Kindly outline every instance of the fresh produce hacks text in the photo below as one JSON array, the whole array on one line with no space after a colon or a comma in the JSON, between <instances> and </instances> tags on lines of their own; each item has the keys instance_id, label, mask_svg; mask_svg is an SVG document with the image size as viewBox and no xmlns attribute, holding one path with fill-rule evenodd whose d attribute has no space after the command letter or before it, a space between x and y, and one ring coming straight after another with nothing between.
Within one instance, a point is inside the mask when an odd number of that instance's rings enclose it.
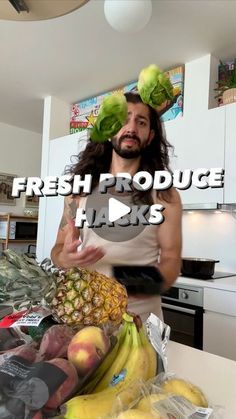
<instances>
[{"instance_id":1,"label":"fresh produce hacks text","mask_svg":"<svg viewBox=\"0 0 236 419\"><path fill-rule=\"evenodd\" d=\"M224 175L224 168L199 168L194 170L188 169L182 170L174 170L173 173L165 170L155 171L154 177L148 171L139 171L133 177L128 173L119 173L115 176L109 173L104 173L100 175L99 184L99 192L106 193L109 188L115 188L116 192L130 192L134 189L144 191L151 189L160 190L166 190L173 186L178 189L184 190L189 189L192 185L200 189L223 187ZM92 175L87 173L84 177L77 175L64 175L59 177L55 176L48 176L43 180L38 177L20 177L14 178L12 192L12 196L16 198L20 197L21 192L25 192L27 196L56 196L60 195L65 196L72 194L79 194L84 193L89 195L92 191Z\"/></svg>"}]
</instances>

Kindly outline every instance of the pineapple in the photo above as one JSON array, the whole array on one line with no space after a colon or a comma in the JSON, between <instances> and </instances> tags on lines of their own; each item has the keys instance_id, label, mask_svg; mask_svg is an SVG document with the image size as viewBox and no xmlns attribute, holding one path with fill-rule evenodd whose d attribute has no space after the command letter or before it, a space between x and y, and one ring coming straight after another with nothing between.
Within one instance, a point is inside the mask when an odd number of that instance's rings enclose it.
<instances>
[{"instance_id":1,"label":"pineapple","mask_svg":"<svg viewBox=\"0 0 236 419\"><path fill-rule=\"evenodd\" d=\"M119 283L115 280L95 271L90 271L83 268L78 268L74 267L60 274L57 287L56 293L50 304L52 311L60 321L72 326L80 324L87 325L100 325L109 322L116 324L120 324L122 320L122 314L126 311L128 299L126 289Z\"/></svg>"}]
</instances>

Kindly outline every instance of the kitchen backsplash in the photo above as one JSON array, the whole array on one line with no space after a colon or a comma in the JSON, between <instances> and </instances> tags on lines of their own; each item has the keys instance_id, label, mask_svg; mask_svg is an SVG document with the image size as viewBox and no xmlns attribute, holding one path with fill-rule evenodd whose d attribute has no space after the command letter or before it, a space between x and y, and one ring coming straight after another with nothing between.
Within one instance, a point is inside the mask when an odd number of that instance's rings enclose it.
<instances>
[{"instance_id":1,"label":"kitchen backsplash","mask_svg":"<svg viewBox=\"0 0 236 419\"><path fill-rule=\"evenodd\" d=\"M230 213L213 211L184 211L183 220L183 248L182 255L186 257L199 257L215 259L221 261L215 265L215 270L221 271L234 272L236 273L236 212L234 216Z\"/></svg>"}]
</instances>

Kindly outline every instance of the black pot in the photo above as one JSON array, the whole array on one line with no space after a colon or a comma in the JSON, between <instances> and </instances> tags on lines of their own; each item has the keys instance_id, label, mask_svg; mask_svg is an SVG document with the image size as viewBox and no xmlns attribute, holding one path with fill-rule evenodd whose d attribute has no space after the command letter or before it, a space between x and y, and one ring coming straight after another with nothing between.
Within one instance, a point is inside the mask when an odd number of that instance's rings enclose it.
<instances>
[{"instance_id":1,"label":"black pot","mask_svg":"<svg viewBox=\"0 0 236 419\"><path fill-rule=\"evenodd\" d=\"M215 267L215 263L216 263L220 262L218 260L199 258L193 258L187 257L189 258L182 258L182 262L181 271L182 275L192 277L204 279L208 279L212 277L214 275Z\"/></svg>"}]
</instances>

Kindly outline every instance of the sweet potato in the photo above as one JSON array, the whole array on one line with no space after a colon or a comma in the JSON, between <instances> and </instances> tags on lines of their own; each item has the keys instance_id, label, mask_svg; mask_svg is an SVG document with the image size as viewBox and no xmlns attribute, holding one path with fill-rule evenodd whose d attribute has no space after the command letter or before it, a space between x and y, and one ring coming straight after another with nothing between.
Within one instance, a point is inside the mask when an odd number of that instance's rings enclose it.
<instances>
[{"instance_id":1,"label":"sweet potato","mask_svg":"<svg viewBox=\"0 0 236 419\"><path fill-rule=\"evenodd\" d=\"M67 400L70 396L76 389L79 383L78 375L75 367L68 360L60 358L56 358L45 362L45 364L48 363L55 365L59 368L67 375L66 379L56 391L49 399L44 407L46 409L57 409L63 402Z\"/></svg>"},{"instance_id":2,"label":"sweet potato","mask_svg":"<svg viewBox=\"0 0 236 419\"><path fill-rule=\"evenodd\" d=\"M69 326L65 325L52 325L44 334L40 346L39 350L39 354L43 359L48 360L56 358L67 358L67 349L70 342L75 333Z\"/></svg>"}]
</instances>

